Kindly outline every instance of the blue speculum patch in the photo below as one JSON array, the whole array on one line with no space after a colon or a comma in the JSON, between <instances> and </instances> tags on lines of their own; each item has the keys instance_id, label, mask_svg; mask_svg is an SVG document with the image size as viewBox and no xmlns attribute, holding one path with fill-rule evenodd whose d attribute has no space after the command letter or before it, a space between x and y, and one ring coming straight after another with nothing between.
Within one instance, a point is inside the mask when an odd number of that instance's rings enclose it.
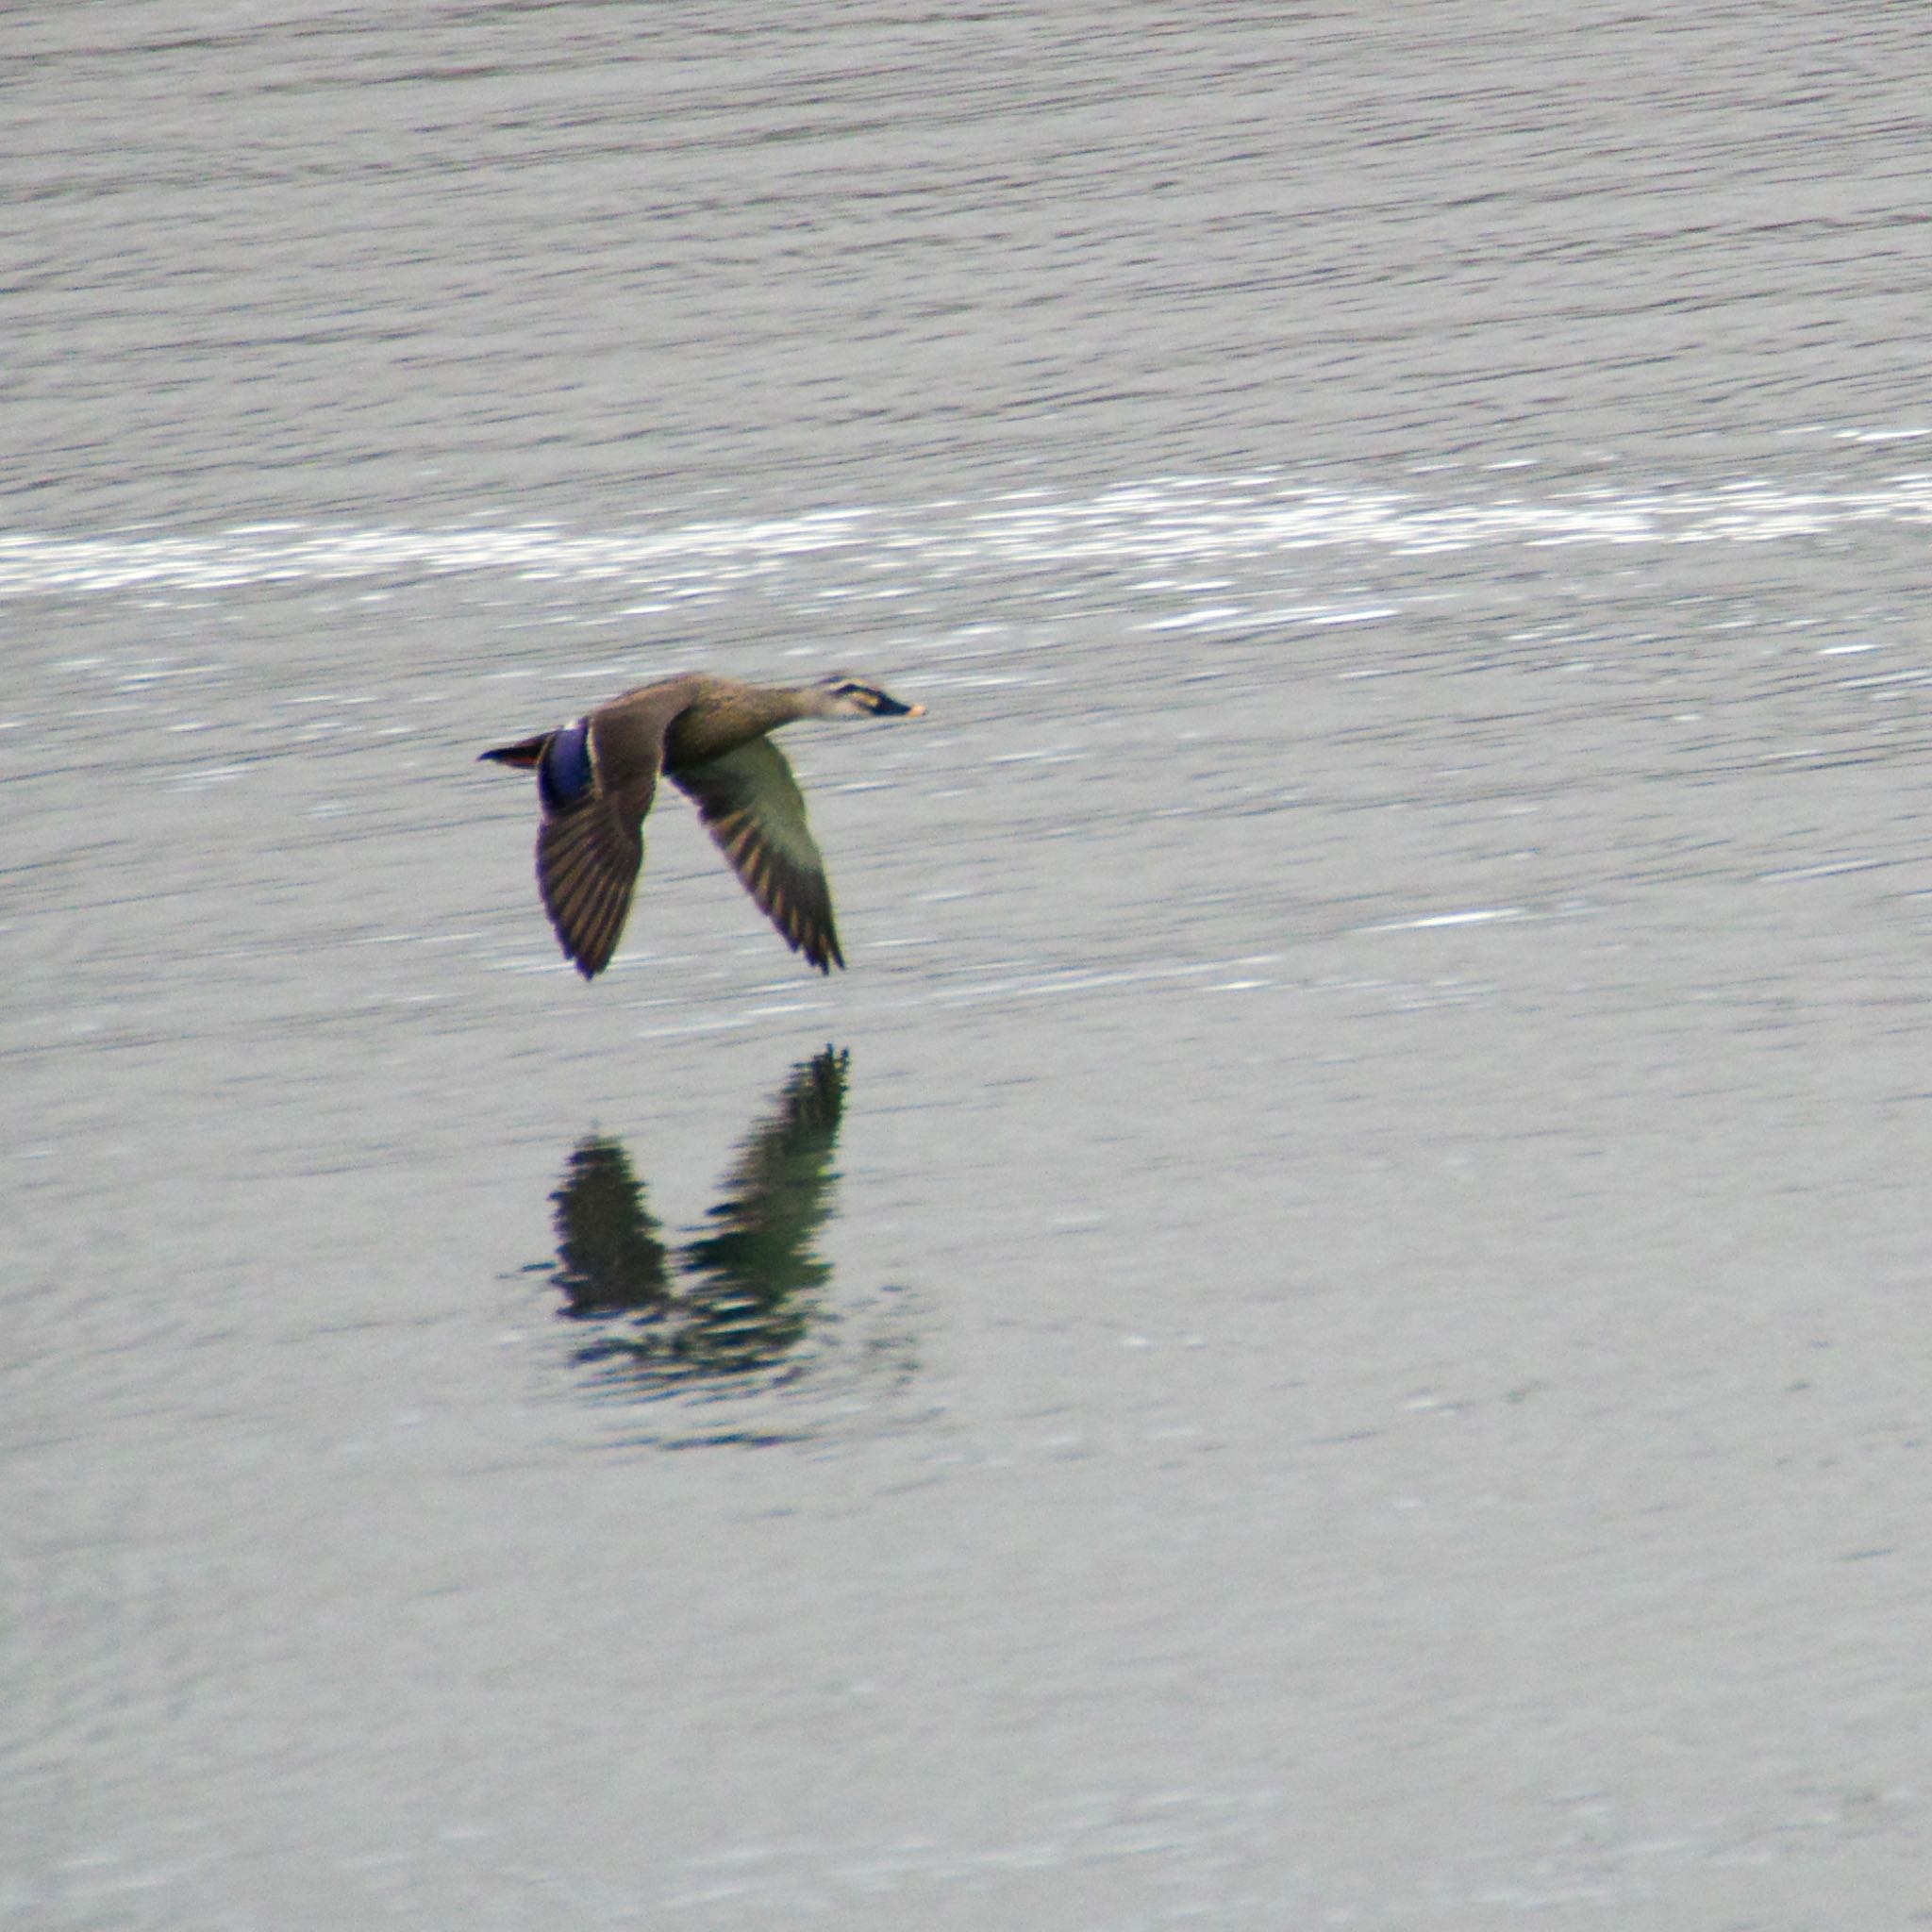
<instances>
[{"instance_id":1,"label":"blue speculum patch","mask_svg":"<svg viewBox=\"0 0 1932 1932\"><path fill-rule=\"evenodd\" d=\"M546 808L558 810L585 796L592 786L589 719L581 719L557 732L546 746L539 763L540 791Z\"/></svg>"}]
</instances>

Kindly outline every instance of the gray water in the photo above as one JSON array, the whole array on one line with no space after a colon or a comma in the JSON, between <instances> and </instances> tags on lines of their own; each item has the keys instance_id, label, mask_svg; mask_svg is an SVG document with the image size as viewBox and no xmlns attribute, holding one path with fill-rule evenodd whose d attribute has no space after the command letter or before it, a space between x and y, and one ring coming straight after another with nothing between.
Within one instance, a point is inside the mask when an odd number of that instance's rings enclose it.
<instances>
[{"instance_id":1,"label":"gray water","mask_svg":"<svg viewBox=\"0 0 1932 1932\"><path fill-rule=\"evenodd\" d=\"M1075 1927L1409 1925L1825 1928L1928 1923L1925 1718L1928 781L1926 255L1932 59L1910 8L1686 5L1651 16L1456 4L1403 9L222 6L97 3L0 17L0 1280L8 1339L0 1441L0 1919L29 1927ZM835 883L851 973L822 982L784 951L675 796L653 814L647 882L613 969L587 988L558 955L529 881L532 792L475 755L675 669L791 678L864 667L930 716L788 735Z\"/></svg>"}]
</instances>

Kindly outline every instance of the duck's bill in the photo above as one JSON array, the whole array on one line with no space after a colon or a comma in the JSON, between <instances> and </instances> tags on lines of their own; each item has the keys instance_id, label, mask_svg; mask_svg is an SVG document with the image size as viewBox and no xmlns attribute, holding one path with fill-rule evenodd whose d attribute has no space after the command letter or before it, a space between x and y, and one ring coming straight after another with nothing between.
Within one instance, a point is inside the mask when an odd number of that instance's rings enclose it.
<instances>
[{"instance_id":1,"label":"duck's bill","mask_svg":"<svg viewBox=\"0 0 1932 1932\"><path fill-rule=\"evenodd\" d=\"M922 704L907 704L880 693L874 708L875 715L916 717L924 715L926 708Z\"/></svg>"}]
</instances>

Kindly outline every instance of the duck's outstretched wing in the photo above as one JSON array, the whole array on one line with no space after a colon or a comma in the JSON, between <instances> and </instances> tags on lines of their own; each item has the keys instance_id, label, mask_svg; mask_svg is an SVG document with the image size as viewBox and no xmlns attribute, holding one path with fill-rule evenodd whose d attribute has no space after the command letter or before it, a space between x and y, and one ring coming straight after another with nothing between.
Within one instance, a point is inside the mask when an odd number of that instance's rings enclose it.
<instances>
[{"instance_id":1,"label":"duck's outstretched wing","mask_svg":"<svg viewBox=\"0 0 1932 1932\"><path fill-rule=\"evenodd\" d=\"M539 891L564 951L588 980L605 968L623 931L643 859L642 822L651 806L661 762L664 718L656 710L639 707L612 707L551 735L543 743L537 762L543 816L536 844Z\"/></svg>"},{"instance_id":2,"label":"duck's outstretched wing","mask_svg":"<svg viewBox=\"0 0 1932 1932\"><path fill-rule=\"evenodd\" d=\"M768 739L758 738L708 762L674 768L670 776L693 801L707 828L757 904L791 947L824 974L845 963L838 940L823 858L808 827L804 799L785 758Z\"/></svg>"},{"instance_id":3,"label":"duck's outstretched wing","mask_svg":"<svg viewBox=\"0 0 1932 1932\"><path fill-rule=\"evenodd\" d=\"M652 787L645 787L641 801L634 787L620 792L593 794L542 820L537 842L537 874L541 897L564 951L587 980L607 967L623 931L643 859L642 818L649 806Z\"/></svg>"}]
</instances>

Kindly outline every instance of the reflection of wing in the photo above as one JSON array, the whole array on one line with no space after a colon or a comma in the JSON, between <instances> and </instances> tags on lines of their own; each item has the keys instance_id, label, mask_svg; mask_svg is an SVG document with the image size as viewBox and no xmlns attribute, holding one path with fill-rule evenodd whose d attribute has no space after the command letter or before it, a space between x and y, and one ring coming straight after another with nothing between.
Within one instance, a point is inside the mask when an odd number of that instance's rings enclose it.
<instances>
[{"instance_id":1,"label":"reflection of wing","mask_svg":"<svg viewBox=\"0 0 1932 1932\"><path fill-rule=\"evenodd\" d=\"M694 800L703 821L748 891L791 946L823 973L844 963L837 936L823 858L808 827L803 797L784 756L767 739L758 738L704 764L672 769L671 776Z\"/></svg>"},{"instance_id":2,"label":"reflection of wing","mask_svg":"<svg viewBox=\"0 0 1932 1932\"><path fill-rule=\"evenodd\" d=\"M697 1279L688 1302L704 1307L710 1353L721 1372L768 1363L796 1343L812 1310L797 1299L824 1285L830 1269L813 1251L813 1240L828 1216L835 1172L832 1161L842 1108L848 1056L830 1047L793 1070L770 1116L746 1138L725 1186L725 1197L711 1212L714 1230L685 1245L679 1257L682 1270Z\"/></svg>"},{"instance_id":3,"label":"reflection of wing","mask_svg":"<svg viewBox=\"0 0 1932 1932\"><path fill-rule=\"evenodd\" d=\"M572 1155L562 1182L552 1195L559 1263L552 1278L568 1298L565 1313L579 1320L660 1308L671 1294L667 1253L624 1148L618 1142L593 1136L584 1140Z\"/></svg>"},{"instance_id":4,"label":"reflection of wing","mask_svg":"<svg viewBox=\"0 0 1932 1932\"><path fill-rule=\"evenodd\" d=\"M575 1353L578 1361L604 1364L632 1389L661 1392L704 1380L751 1375L785 1363L819 1314L813 1296L830 1275L812 1244L830 1211L834 1151L844 1098L848 1055L829 1048L793 1069L766 1119L744 1139L708 1231L674 1255L666 1248L623 1145L593 1135L579 1142L553 1196L558 1261L551 1278L566 1296L565 1316L608 1324Z\"/></svg>"}]
</instances>

